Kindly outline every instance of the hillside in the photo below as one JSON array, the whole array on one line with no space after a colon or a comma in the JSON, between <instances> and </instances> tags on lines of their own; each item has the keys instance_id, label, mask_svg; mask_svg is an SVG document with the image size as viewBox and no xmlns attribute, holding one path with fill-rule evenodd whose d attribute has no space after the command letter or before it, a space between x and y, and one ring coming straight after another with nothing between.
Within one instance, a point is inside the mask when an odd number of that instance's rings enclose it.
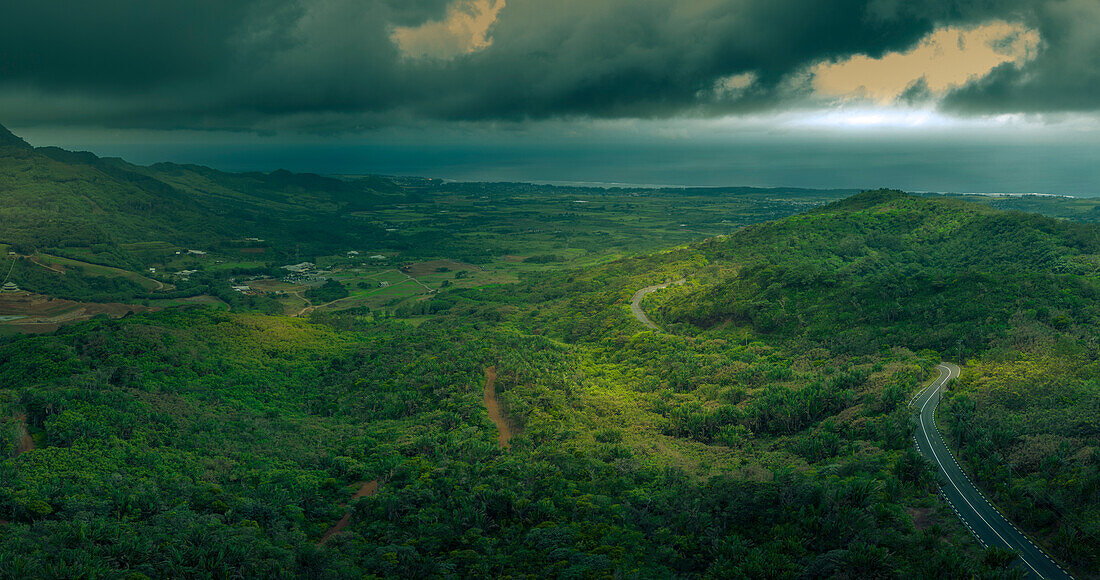
<instances>
[{"instance_id":1,"label":"hillside","mask_svg":"<svg viewBox=\"0 0 1100 580\"><path fill-rule=\"evenodd\" d=\"M1001 211L953 200L909 196L897 191L868 192L788 219L750 227L729 237L708 242L697 249L711 266L699 272L697 283L666 295L658 312L667 322L687 322L704 326L729 323L750 325L757 331L815 341L838 351L873 352L885 347L929 348L956 356L979 352L1029 321L1067 331L1092 327L1097 321L1098 276L1100 272L1100 228L1028 214Z\"/></svg>"},{"instance_id":2,"label":"hillside","mask_svg":"<svg viewBox=\"0 0 1100 580\"><path fill-rule=\"evenodd\" d=\"M666 414L680 433L713 443L742 428L755 435L796 431L809 438L794 448L829 454L826 426L847 434L852 407L830 416L831 410L850 404L832 382L823 390L789 391L771 383L784 376L783 371L741 371L737 363L722 362L722 345L763 343L788 351L790 357L828 368L911 350L938 354L966 365L961 380L940 409L940 423L977 483L1080 577L1094 577L1100 569L1097 489L1100 484L1100 436L1095 419L1100 397L1095 363L1100 356L1096 318L1098 227L995 209L987 205L877 190L782 220L751 226L729 236L558 277L531 277L527 296L485 296L483 301L508 300L524 313L514 319L529 330L592 346L612 360L644 365L650 377L683 399ZM629 309L630 296L640 287L686 277L687 283L648 295L642 305L658 324L684 338L642 334ZM869 417L882 417L883 403L864 404Z\"/></svg>"},{"instance_id":3,"label":"hillside","mask_svg":"<svg viewBox=\"0 0 1100 580\"><path fill-rule=\"evenodd\" d=\"M78 254L95 262L139 269L140 258L122 246L140 242L161 241L177 245L209 248L225 240L241 238L242 234L277 239L290 238L281 244L283 249L306 240L308 251L321 251L359 239L364 234L371 234L370 227L354 230L339 222L338 213L368 208L379 194L362 182L280 172L265 174L229 174L201 167L160 164L149 167L134 166L118 159L101 159L90 153L75 153L52 147L33 149L4 129L0 146L0 239L26 254L38 249L69 255Z\"/></svg>"},{"instance_id":4,"label":"hillside","mask_svg":"<svg viewBox=\"0 0 1100 580\"><path fill-rule=\"evenodd\" d=\"M488 317L449 317L414 328L353 313L302 320L191 309L85 323L53 336L22 338L0 347L0 393L14 412L9 431L30 430L35 446L4 462L0 517L11 522L0 540L4 571L58 571L74 574L215 575L330 577L514 574L611 576L632 571L648 577L836 575L872 568L907 575L992 573L998 568L969 560L965 532L937 505L919 459L907 446L904 400L920 384L921 362L905 353L858 363L857 369L817 368L799 356L758 343L733 348L671 336L642 338L612 361L588 345L569 346L488 323ZM496 391L518 433L505 450L481 401L484 367L497 369ZM711 386L667 388L671 349L709 363L701 372ZM346 510L351 508L349 526L322 547L318 543ZM812 400L819 410L781 424L775 418ZM731 389L717 408L705 398L727 385L741 392L738 405ZM348 503L356 488L378 481L377 494ZM941 528L914 528L911 512ZM772 378L774 385L751 380L757 372Z\"/></svg>"},{"instance_id":5,"label":"hillside","mask_svg":"<svg viewBox=\"0 0 1100 580\"><path fill-rule=\"evenodd\" d=\"M968 365L955 391L949 393L940 417L954 445L978 482L1022 525L1031 530L1054 553L1089 578L1100 570L1100 495L1100 431L1096 419L1100 404L1100 375L1094 362L1100 358L1097 301L1100 296L1100 228L952 200L916 197L890 191L868 192L797 216L757 226L693 247L694 283L659 293L649 303L663 323L698 336L719 336L740 332L760 333L797 348L866 355L895 348L932 349Z\"/></svg>"},{"instance_id":6,"label":"hillside","mask_svg":"<svg viewBox=\"0 0 1100 580\"><path fill-rule=\"evenodd\" d=\"M28 144L22 139L12 133L6 128L0 125L0 150L27 150L31 149L30 145Z\"/></svg>"}]
</instances>

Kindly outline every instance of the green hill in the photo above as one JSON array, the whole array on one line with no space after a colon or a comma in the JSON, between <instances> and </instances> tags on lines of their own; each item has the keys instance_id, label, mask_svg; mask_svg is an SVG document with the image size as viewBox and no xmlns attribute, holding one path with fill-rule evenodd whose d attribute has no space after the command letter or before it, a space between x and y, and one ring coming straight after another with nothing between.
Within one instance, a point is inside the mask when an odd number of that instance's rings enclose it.
<instances>
[{"instance_id":1,"label":"green hill","mask_svg":"<svg viewBox=\"0 0 1100 580\"><path fill-rule=\"evenodd\" d=\"M319 252L376 234L368 224L353 228L340 220L339 214L369 208L379 195L372 187L394 190L378 179L349 181L279 171L268 174L229 174L203 167L168 164L140 167L115 159L100 158L88 152L71 152L54 147L34 149L0 126L0 239L22 252L31 253L36 249L64 255L78 252L80 258L115 266L138 268L141 264L120 245L161 240L175 245L205 248L224 240L248 236L269 238L283 250L305 244L307 252Z\"/></svg>"},{"instance_id":2,"label":"green hill","mask_svg":"<svg viewBox=\"0 0 1100 580\"><path fill-rule=\"evenodd\" d=\"M872 352L888 347L930 348L954 355L981 351L1025 320L1064 330L1096 324L1100 266L1100 228L1023 213L997 211L981 205L946 199L917 197L894 191L875 191L861 194L801 215L750 227L725 238L708 241L696 248L711 266L698 274L697 283L666 295L658 312L667 322L687 322L706 327L727 323L748 325L760 332L807 339L837 351Z\"/></svg>"},{"instance_id":3,"label":"green hill","mask_svg":"<svg viewBox=\"0 0 1100 580\"><path fill-rule=\"evenodd\" d=\"M850 371L812 369L789 353L760 343L730 347L669 336L638 340L614 359L587 345L566 345L469 316L427 322L418 328L395 322L374 322L356 312L304 320L190 309L83 323L51 336L20 338L0 347L0 395L12 411L2 442L13 453L27 428L36 447L0 463L0 517L8 521L0 540L0 572L14 576L378 577L493 576L783 577L853 575L869 569L912 577L988 574L996 571L975 558L961 526L934 510L932 487L906 437L905 395L920 386L921 367L904 354ZM519 435L504 449L481 401L485 367L497 371L497 393ZM673 393L662 386L676 360L670 351L690 356L711 386ZM767 418L813 400L819 409L782 426ZM740 381L742 407L731 397L716 407L703 394ZM938 526L928 533L914 529L908 509L923 510ZM347 512L350 526L323 547L317 542ZM380 481L377 495L356 500L352 494L367 481ZM745 382L754 373L771 376L771 384Z\"/></svg>"},{"instance_id":4,"label":"green hill","mask_svg":"<svg viewBox=\"0 0 1100 580\"><path fill-rule=\"evenodd\" d=\"M693 284L654 296L662 321L692 335L714 337L756 332L796 348L865 355L902 347L934 350L968 365L957 387L949 392L940 416L950 438L977 482L1017 521L1042 541L1049 550L1086 576L1100 569L1100 384L1100 310L1100 227L952 200L916 197L891 190L862 194L801 215L751 227L726 238L711 240L687 250L699 267Z\"/></svg>"},{"instance_id":5,"label":"green hill","mask_svg":"<svg viewBox=\"0 0 1100 580\"><path fill-rule=\"evenodd\" d=\"M0 149L28 150L33 148L22 139L12 133L4 127L0 125Z\"/></svg>"},{"instance_id":6,"label":"green hill","mask_svg":"<svg viewBox=\"0 0 1100 580\"><path fill-rule=\"evenodd\" d=\"M483 297L484 302L512 300L524 314L514 319L530 331L593 347L613 361L644 366L647 379L672 390L681 401L664 412L675 433L711 443L744 441L734 433L799 433L789 442L798 453L829 453L830 431L849 438L863 420L882 421L890 416L890 390L855 406L844 376L828 375L815 389L804 377L783 388L785 374L800 367L857 368L857 361L878 360L893 353L930 349L965 366L961 381L948 393L940 414L942 427L975 479L1021 525L1078 574L1086 577L1100 569L1100 431L1096 419L1100 410L1100 331L1097 307L1100 255L1098 226L991 208L988 204L890 191L872 191L789 218L747 227L731 235L645 257L638 257L566 275L529 278L527 292ZM688 283L651 294L643 301L646 311L679 339L642 332L627 306L637 288L685 277ZM755 341L781 349L787 365L752 369L728 358L731 346Z\"/></svg>"}]
</instances>

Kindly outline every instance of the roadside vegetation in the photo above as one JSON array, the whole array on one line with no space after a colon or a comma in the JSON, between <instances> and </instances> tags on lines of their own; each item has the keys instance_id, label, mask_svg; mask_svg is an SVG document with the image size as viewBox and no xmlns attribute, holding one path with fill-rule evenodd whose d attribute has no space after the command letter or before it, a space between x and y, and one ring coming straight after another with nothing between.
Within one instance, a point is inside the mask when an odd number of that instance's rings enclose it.
<instances>
[{"instance_id":1,"label":"roadside vegetation","mask_svg":"<svg viewBox=\"0 0 1100 580\"><path fill-rule=\"evenodd\" d=\"M1012 518L1043 539L1053 553L1076 568L1095 575L1100 547L1100 374L1094 344L1086 345L1061 339L1029 344L1026 350L1004 349L971 360L942 414L953 443L976 478Z\"/></svg>"}]
</instances>

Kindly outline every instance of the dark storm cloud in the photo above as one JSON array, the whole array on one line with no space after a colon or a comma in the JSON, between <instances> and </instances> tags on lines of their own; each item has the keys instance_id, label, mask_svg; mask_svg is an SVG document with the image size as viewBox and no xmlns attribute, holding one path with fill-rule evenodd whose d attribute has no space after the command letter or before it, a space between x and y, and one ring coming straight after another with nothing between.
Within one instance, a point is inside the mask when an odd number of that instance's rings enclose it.
<instances>
[{"instance_id":1,"label":"dark storm cloud","mask_svg":"<svg viewBox=\"0 0 1100 580\"><path fill-rule=\"evenodd\" d=\"M246 4L211 0L197 0L190 2L150 2L146 0L113 0L90 2L73 2L66 0L36 0L32 2L6 2L0 22L0 79L30 83L49 89L70 90L107 90L120 91L188 78L198 80L230 64L226 59L232 37L250 14Z\"/></svg>"},{"instance_id":2,"label":"dark storm cloud","mask_svg":"<svg viewBox=\"0 0 1100 580\"><path fill-rule=\"evenodd\" d=\"M1005 67L951 98L955 106L972 108L1039 107L1052 102L1048 85L1060 87L1059 98L1077 108L1093 108L1098 68L1095 29L1081 25L1081 12L1095 17L1096 0L1011 1L888 0L508 0L489 32L490 45L446 59L416 58L402 52L391 38L395 27L412 27L446 18L455 0L283 0L159 2L120 0L81 3L41 0L7 8L0 23L0 103L5 109L3 123L97 123L111 126L270 129L289 127L323 131L432 119L510 120L557 117L659 117L774 108L799 99L806 89L797 76L813 63L859 54L874 56L909 47L940 25L978 23L993 18L1022 20L1041 29L1046 46L1040 56L1021 71ZM744 83L728 88L722 80L738 75Z\"/></svg>"},{"instance_id":3,"label":"dark storm cloud","mask_svg":"<svg viewBox=\"0 0 1100 580\"><path fill-rule=\"evenodd\" d=\"M662 116L697 107L734 108L757 104L761 97L770 101L785 76L807 62L863 51L877 53L910 45L933 27L929 19L867 19L865 1L782 0L763 2L709 2L625 1L594 3L583 0L564 0L552 4L538 0L512 0L494 31L492 48L463 61L454 61L438 77L444 86L455 86L471 67L479 71L479 79L490 91L459 91L423 104L439 115L463 117L539 117L566 114L609 116ZM711 93L715 83L723 76L754 72L760 85L739 102L723 102Z\"/></svg>"},{"instance_id":4,"label":"dark storm cloud","mask_svg":"<svg viewBox=\"0 0 1100 580\"><path fill-rule=\"evenodd\" d=\"M807 89L790 77L813 63L863 54L873 57L908 48L941 24L976 23L999 17L1014 17L1023 1L988 2L861 0L692 0L608 0L594 3L588 0L511 0L494 30L492 49L450 64L438 77L444 84L421 107L440 116L464 118L516 118L570 115L660 117L685 113L708 114L772 108L799 99ZM753 73L757 84L731 98L714 88L724 77ZM443 91L443 86L457 86L475 69L486 91Z\"/></svg>"}]
</instances>

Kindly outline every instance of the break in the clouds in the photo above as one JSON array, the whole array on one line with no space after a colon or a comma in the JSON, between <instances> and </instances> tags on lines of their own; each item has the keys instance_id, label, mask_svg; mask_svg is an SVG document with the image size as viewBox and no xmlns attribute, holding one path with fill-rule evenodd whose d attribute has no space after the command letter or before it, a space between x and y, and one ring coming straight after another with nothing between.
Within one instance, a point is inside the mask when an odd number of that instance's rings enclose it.
<instances>
[{"instance_id":1,"label":"break in the clouds","mask_svg":"<svg viewBox=\"0 0 1100 580\"><path fill-rule=\"evenodd\" d=\"M883 106L901 100L909 103L939 98L987 75L996 67L1007 64L1017 68L1024 66L1036 56L1040 42L1038 33L1022 24L996 21L968 28L950 26L940 28L929 34L914 47L904 52L890 53L874 59L860 54L838 62L821 63L812 69L814 91L824 97L868 100Z\"/></svg>"},{"instance_id":2,"label":"break in the clouds","mask_svg":"<svg viewBox=\"0 0 1100 580\"><path fill-rule=\"evenodd\" d=\"M402 26L394 28L390 38L406 56L416 58L450 59L486 48L492 43L488 31L496 21L501 10L505 5L505 0L458 0L451 4L444 19L431 21L415 26Z\"/></svg>"},{"instance_id":3,"label":"break in the clouds","mask_svg":"<svg viewBox=\"0 0 1100 580\"><path fill-rule=\"evenodd\" d=\"M913 103L967 114L1098 110L1100 103L1100 2L1093 0L509 0L191 0L184 2L105 0L92 3L40 0L6 6L0 24L0 121L20 126L89 124L113 127L269 130L291 128L318 133L440 121L516 121L543 119L709 117L832 105L854 100Z\"/></svg>"},{"instance_id":4,"label":"break in the clouds","mask_svg":"<svg viewBox=\"0 0 1100 580\"><path fill-rule=\"evenodd\" d=\"M946 105L949 109L973 112L1041 112L1053 110L1094 111L1100 108L1100 3L1096 0L1060 0L1044 3L1035 11L1031 21L1041 35L1042 45L1035 59L1023 66L1008 64L999 66L989 74L949 95Z\"/></svg>"}]
</instances>

